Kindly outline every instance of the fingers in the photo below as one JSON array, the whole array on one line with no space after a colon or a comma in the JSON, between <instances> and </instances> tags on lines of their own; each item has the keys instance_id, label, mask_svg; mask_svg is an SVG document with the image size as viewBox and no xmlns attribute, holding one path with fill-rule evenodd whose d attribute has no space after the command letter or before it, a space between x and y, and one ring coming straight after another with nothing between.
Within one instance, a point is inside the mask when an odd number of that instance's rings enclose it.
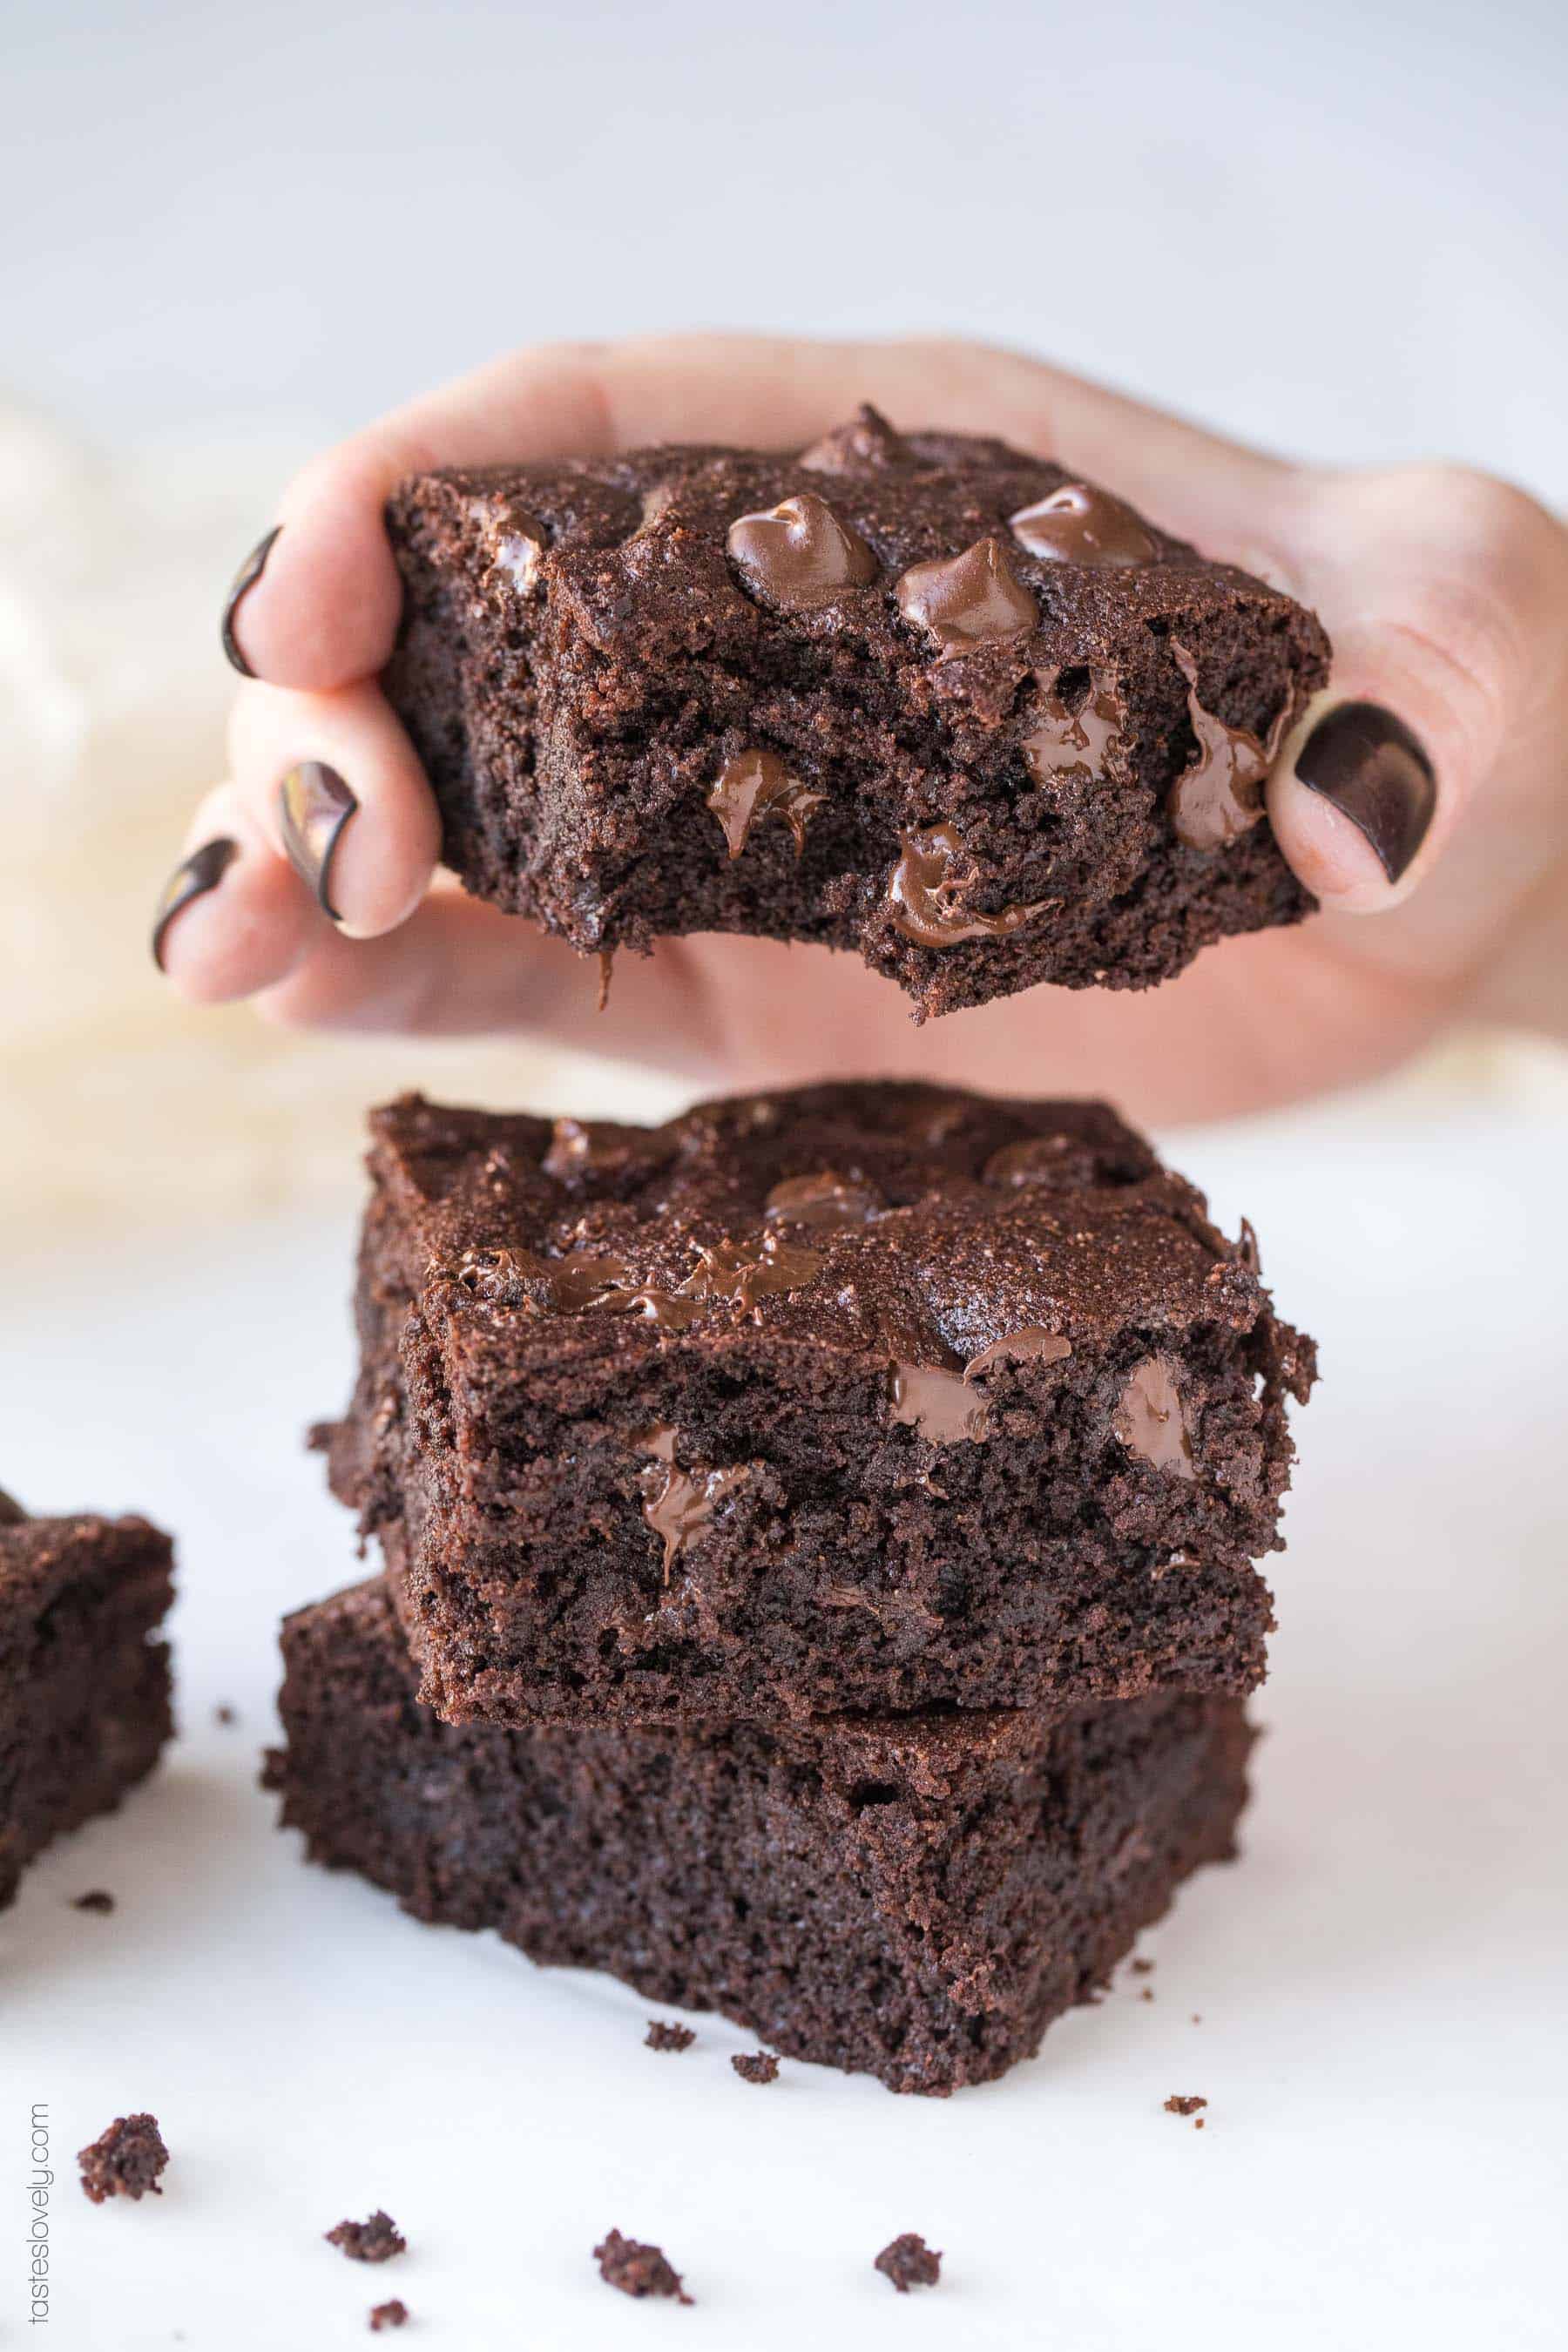
<instances>
[{"instance_id":1,"label":"fingers","mask_svg":"<svg viewBox=\"0 0 1568 2352\"><path fill-rule=\"evenodd\" d=\"M1295 727L1268 787L1269 818L1292 868L1326 906L1349 913L1387 912L1423 887L1485 791L1489 864L1471 877L1495 886L1474 892L1476 919L1506 902L1507 868L1544 851L1546 832L1562 821L1542 793L1533 738L1550 723L1566 724L1563 612L1568 594L1568 534L1542 509L1506 484L1457 468L1425 467L1295 478L1283 531L1293 591L1320 612L1335 646L1332 682Z\"/></svg>"},{"instance_id":2,"label":"fingers","mask_svg":"<svg viewBox=\"0 0 1568 2352\"><path fill-rule=\"evenodd\" d=\"M258 830L294 867L325 915L351 938L364 939L394 928L412 912L428 886L440 849L440 823L424 773L406 735L376 688L367 683L331 694L309 694L254 685L240 689L230 726L231 763L237 784Z\"/></svg>"},{"instance_id":3,"label":"fingers","mask_svg":"<svg viewBox=\"0 0 1568 2352\"><path fill-rule=\"evenodd\" d=\"M300 878L279 855L236 786L226 782L208 794L195 811L187 835L185 854L168 879L154 908L151 941L153 958L180 993L195 1003L218 1003L248 995L279 982L305 955L316 928L326 929Z\"/></svg>"},{"instance_id":4,"label":"fingers","mask_svg":"<svg viewBox=\"0 0 1568 2352\"><path fill-rule=\"evenodd\" d=\"M406 475L437 467L595 455L659 439L804 445L869 399L904 427L935 426L999 435L1105 478L1179 532L1206 525L1227 543L1258 527L1253 487L1285 470L1275 462L1017 353L947 341L816 342L794 339L685 335L608 344L544 345L507 356L395 412L310 465L286 493L277 523L237 573L224 621L224 641L237 667L281 686L331 690L377 673L392 651L400 606L398 580L380 520L386 496Z\"/></svg>"}]
</instances>

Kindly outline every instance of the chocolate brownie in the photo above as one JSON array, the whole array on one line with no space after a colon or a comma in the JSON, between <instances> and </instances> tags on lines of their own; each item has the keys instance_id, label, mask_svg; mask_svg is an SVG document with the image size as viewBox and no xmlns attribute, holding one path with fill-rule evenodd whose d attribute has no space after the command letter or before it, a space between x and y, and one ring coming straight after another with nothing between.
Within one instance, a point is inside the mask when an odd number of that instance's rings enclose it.
<instances>
[{"instance_id":1,"label":"chocolate brownie","mask_svg":"<svg viewBox=\"0 0 1568 2352\"><path fill-rule=\"evenodd\" d=\"M915 1085L864 1083L716 1102L654 1129L483 1115L406 1100L375 1115L358 1307L363 1367L348 1419L329 1437L334 1486L383 1537L426 1701L453 1720L776 1715L1130 1696L1164 1687L1245 1692L1261 1679L1271 1600L1250 1561L1272 1547L1290 1457L1285 1394L1308 1392L1312 1349L1274 1316L1249 1234L1233 1245L1206 1220L1201 1197L1101 1105L1002 1101Z\"/></svg>"},{"instance_id":2,"label":"chocolate brownie","mask_svg":"<svg viewBox=\"0 0 1568 2352\"><path fill-rule=\"evenodd\" d=\"M0 1908L13 1899L22 1870L53 1838L116 1806L128 1789L152 1769L171 1731L169 1653L153 1636L173 1599L171 1540L142 1517L28 1517L13 1503L0 1512Z\"/></svg>"},{"instance_id":3,"label":"chocolate brownie","mask_svg":"<svg viewBox=\"0 0 1568 2352\"><path fill-rule=\"evenodd\" d=\"M1220 937L1297 921L1313 903L1284 863L1264 814L1261 783L1283 732L1327 672L1329 646L1315 617L1257 578L1205 558L1101 489L996 440L895 430L866 409L848 426L793 455L662 446L611 459L438 472L405 483L386 511L406 596L401 639L384 682L429 772L443 819L445 858L471 890L593 952L679 933L725 931L849 947L907 991L923 1016L973 1004L1038 982L1140 988L1172 976Z\"/></svg>"},{"instance_id":4,"label":"chocolate brownie","mask_svg":"<svg viewBox=\"0 0 1568 2352\"><path fill-rule=\"evenodd\" d=\"M123 2197L138 2202L145 2194L162 2195L160 2178L170 2159L155 2116L146 2112L116 2118L95 2141L80 2150L78 2157L82 2189L90 2202L100 2205L111 2198Z\"/></svg>"},{"instance_id":5,"label":"chocolate brownie","mask_svg":"<svg viewBox=\"0 0 1568 2352\"><path fill-rule=\"evenodd\" d=\"M395 2328L400 2328L407 2324L410 2315L406 2305L399 2298L394 2298L374 2307L370 2312L368 2325L370 2332L378 2333Z\"/></svg>"},{"instance_id":6,"label":"chocolate brownie","mask_svg":"<svg viewBox=\"0 0 1568 2352\"><path fill-rule=\"evenodd\" d=\"M693 2030L678 2022L667 2021L650 2021L645 2039L646 2046L657 2052L669 2053L681 2053L692 2045L697 2036Z\"/></svg>"},{"instance_id":7,"label":"chocolate brownie","mask_svg":"<svg viewBox=\"0 0 1568 2352\"><path fill-rule=\"evenodd\" d=\"M742 2081L754 2085L766 2085L775 2081L779 2074L779 2060L770 2053L759 2051L752 2053L737 2053L731 2056L731 2063L732 2069Z\"/></svg>"},{"instance_id":8,"label":"chocolate brownie","mask_svg":"<svg viewBox=\"0 0 1568 2352\"><path fill-rule=\"evenodd\" d=\"M792 1725L450 1727L416 1701L414 1675L384 1584L373 1580L287 1619L280 1709L288 1745L269 1759L268 1780L315 1861L354 1870L394 1893L417 1918L499 1933L540 1962L607 1969L654 2001L721 2010L786 2055L873 2074L895 2090L939 2094L996 2075L1034 2051L1050 2021L1100 1985L1191 1870L1231 1853L1250 1736L1237 1699L1178 1694L1051 1715L1021 1711L825 1720Z\"/></svg>"}]
</instances>

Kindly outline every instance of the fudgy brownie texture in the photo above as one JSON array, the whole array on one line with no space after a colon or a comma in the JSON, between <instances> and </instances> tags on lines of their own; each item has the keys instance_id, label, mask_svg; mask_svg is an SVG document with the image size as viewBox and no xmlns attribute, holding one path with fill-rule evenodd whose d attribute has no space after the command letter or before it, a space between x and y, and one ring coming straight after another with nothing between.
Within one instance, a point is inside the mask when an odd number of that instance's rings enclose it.
<instances>
[{"instance_id":1,"label":"fudgy brownie texture","mask_svg":"<svg viewBox=\"0 0 1568 2352\"><path fill-rule=\"evenodd\" d=\"M426 1700L452 1720L762 1716L1131 1696L1163 1687L1245 1692L1261 1679L1271 1600L1250 1561L1272 1547L1291 1454L1285 1395L1308 1393L1313 1349L1274 1316L1249 1235L1233 1245L1207 1222L1201 1197L1101 1105L998 1101L921 1086L867 1083L714 1102L654 1130L492 1116L405 1100L376 1114L357 1304L363 1367L347 1420L327 1434L334 1487L383 1538Z\"/></svg>"},{"instance_id":2,"label":"fudgy brownie texture","mask_svg":"<svg viewBox=\"0 0 1568 2352\"><path fill-rule=\"evenodd\" d=\"M779 2073L779 2061L773 2053L759 2051L752 2053L735 2053L731 2060L731 2067L743 2082L755 2085L765 2085L776 2080Z\"/></svg>"},{"instance_id":3,"label":"fudgy brownie texture","mask_svg":"<svg viewBox=\"0 0 1568 2352\"><path fill-rule=\"evenodd\" d=\"M696 2038L692 2029L674 2021L650 2021L645 2039L646 2046L657 2052L670 2053L682 2053L691 2046Z\"/></svg>"},{"instance_id":4,"label":"fudgy brownie texture","mask_svg":"<svg viewBox=\"0 0 1568 2352\"><path fill-rule=\"evenodd\" d=\"M416 1702L412 1667L383 1582L363 1584L286 1620L280 1709L288 1745L269 1758L268 1778L315 1861L361 1872L424 1920L498 1932L538 1961L609 1969L657 2001L721 2010L786 2055L873 2074L894 2090L936 2094L994 2076L1034 2051L1050 2020L1099 1986L1194 1866L1231 1854L1250 1736L1238 1700L1177 1695L1050 1716L1021 1712L826 1720L813 1725L450 1727Z\"/></svg>"},{"instance_id":5,"label":"fudgy brownie texture","mask_svg":"<svg viewBox=\"0 0 1568 2352\"><path fill-rule=\"evenodd\" d=\"M326 2242L339 2248L348 2259L365 2263L380 2264L406 2251L406 2242L389 2215L379 2208L364 2222L344 2219L324 2234Z\"/></svg>"},{"instance_id":6,"label":"fudgy brownie texture","mask_svg":"<svg viewBox=\"0 0 1568 2352\"><path fill-rule=\"evenodd\" d=\"M940 2283L942 2252L930 2249L920 2233L905 2232L895 2239L874 2258L873 2268L888 2278L898 2292L905 2294L916 2286L935 2286Z\"/></svg>"},{"instance_id":7,"label":"fudgy brownie texture","mask_svg":"<svg viewBox=\"0 0 1568 2352\"><path fill-rule=\"evenodd\" d=\"M1282 860L1263 811L1261 782L1283 730L1327 673L1328 644L1315 618L1279 592L1150 525L1108 493L994 440L894 430L867 409L811 450L786 455L662 446L608 460L436 473L405 484L386 511L406 596L401 638L384 682L430 774L443 819L446 859L471 890L594 952L683 932L729 931L851 947L935 1014L1045 982L1140 988L1171 976L1219 937L1295 921L1313 904Z\"/></svg>"},{"instance_id":8,"label":"fudgy brownie texture","mask_svg":"<svg viewBox=\"0 0 1568 2352\"><path fill-rule=\"evenodd\" d=\"M128 1789L152 1769L171 1730L169 1650L153 1636L173 1599L171 1540L142 1517L27 1517L13 1504L0 1513L0 1908L14 1899L21 1871L52 1839L117 1804Z\"/></svg>"},{"instance_id":9,"label":"fudgy brownie texture","mask_svg":"<svg viewBox=\"0 0 1568 2352\"><path fill-rule=\"evenodd\" d=\"M147 2193L162 2195L160 2178L170 2158L155 2116L144 2112L115 2119L97 2140L78 2152L83 2192L92 2203L101 2204L112 2197L125 2197L136 2201Z\"/></svg>"}]
</instances>

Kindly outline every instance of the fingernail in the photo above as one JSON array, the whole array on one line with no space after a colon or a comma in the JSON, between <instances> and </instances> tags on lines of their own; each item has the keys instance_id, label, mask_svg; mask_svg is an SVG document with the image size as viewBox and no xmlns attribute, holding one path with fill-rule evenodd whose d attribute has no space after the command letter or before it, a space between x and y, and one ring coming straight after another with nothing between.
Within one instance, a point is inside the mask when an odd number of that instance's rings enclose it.
<instances>
[{"instance_id":1,"label":"fingernail","mask_svg":"<svg viewBox=\"0 0 1568 2352\"><path fill-rule=\"evenodd\" d=\"M1313 730L1295 764L1299 780L1345 814L1369 842L1390 882L1397 882L1412 863L1429 828L1436 803L1436 778L1430 761L1418 738L1393 713L1373 703L1352 700L1329 712Z\"/></svg>"},{"instance_id":2,"label":"fingernail","mask_svg":"<svg viewBox=\"0 0 1568 2352\"><path fill-rule=\"evenodd\" d=\"M235 576L222 615L221 638L224 651L232 667L245 677L253 677L255 674L239 646L235 634L235 625L239 605L246 595L260 578L272 548L279 535L281 526L276 526L264 536L247 557Z\"/></svg>"},{"instance_id":3,"label":"fingernail","mask_svg":"<svg viewBox=\"0 0 1568 2352\"><path fill-rule=\"evenodd\" d=\"M152 956L160 971L164 971L163 948L169 927L188 904L216 888L240 851L237 842L228 837L216 837L201 845L173 872L158 900L151 942Z\"/></svg>"},{"instance_id":4,"label":"fingernail","mask_svg":"<svg viewBox=\"0 0 1568 2352\"><path fill-rule=\"evenodd\" d=\"M292 864L314 892L323 911L336 922L342 919L329 898L330 870L345 826L359 808L357 800L337 771L321 762L309 760L291 768L279 782L279 799L283 845Z\"/></svg>"}]
</instances>

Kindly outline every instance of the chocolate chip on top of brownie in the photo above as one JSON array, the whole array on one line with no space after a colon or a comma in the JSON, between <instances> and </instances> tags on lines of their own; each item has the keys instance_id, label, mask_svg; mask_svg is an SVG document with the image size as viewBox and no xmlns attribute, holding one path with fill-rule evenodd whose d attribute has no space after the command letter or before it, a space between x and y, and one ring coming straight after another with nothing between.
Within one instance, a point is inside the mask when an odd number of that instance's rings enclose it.
<instances>
[{"instance_id":1,"label":"chocolate chip on top of brownie","mask_svg":"<svg viewBox=\"0 0 1568 2352\"><path fill-rule=\"evenodd\" d=\"M446 471L405 483L386 514L406 593L404 629L385 682L432 777L449 863L475 893L532 918L586 952L689 931L726 930L850 947L905 989L922 1013L947 1011L1034 984L1144 986L1173 974L1215 939L1298 919L1311 905L1271 840L1260 785L1283 730L1327 674L1328 646L1316 619L1279 592L1160 530L1108 490L996 440L895 428L868 410L795 454L668 446L603 460Z\"/></svg>"},{"instance_id":2,"label":"chocolate chip on top of brownie","mask_svg":"<svg viewBox=\"0 0 1568 2352\"><path fill-rule=\"evenodd\" d=\"M1272 1547L1291 1454L1284 1405L1311 1383L1311 1347L1278 1318L1247 1255L1210 1224L1200 1196L1102 1105L996 1101L934 1087L864 1083L716 1101L655 1129L490 1116L407 1100L376 1115L360 1291L362 1370L351 1412L330 1438L334 1486L383 1537L427 1700L446 1713L509 1720L565 1713L727 1714L1128 1696L1155 1686L1247 1690L1260 1678L1269 1595L1250 1563Z\"/></svg>"}]
</instances>

